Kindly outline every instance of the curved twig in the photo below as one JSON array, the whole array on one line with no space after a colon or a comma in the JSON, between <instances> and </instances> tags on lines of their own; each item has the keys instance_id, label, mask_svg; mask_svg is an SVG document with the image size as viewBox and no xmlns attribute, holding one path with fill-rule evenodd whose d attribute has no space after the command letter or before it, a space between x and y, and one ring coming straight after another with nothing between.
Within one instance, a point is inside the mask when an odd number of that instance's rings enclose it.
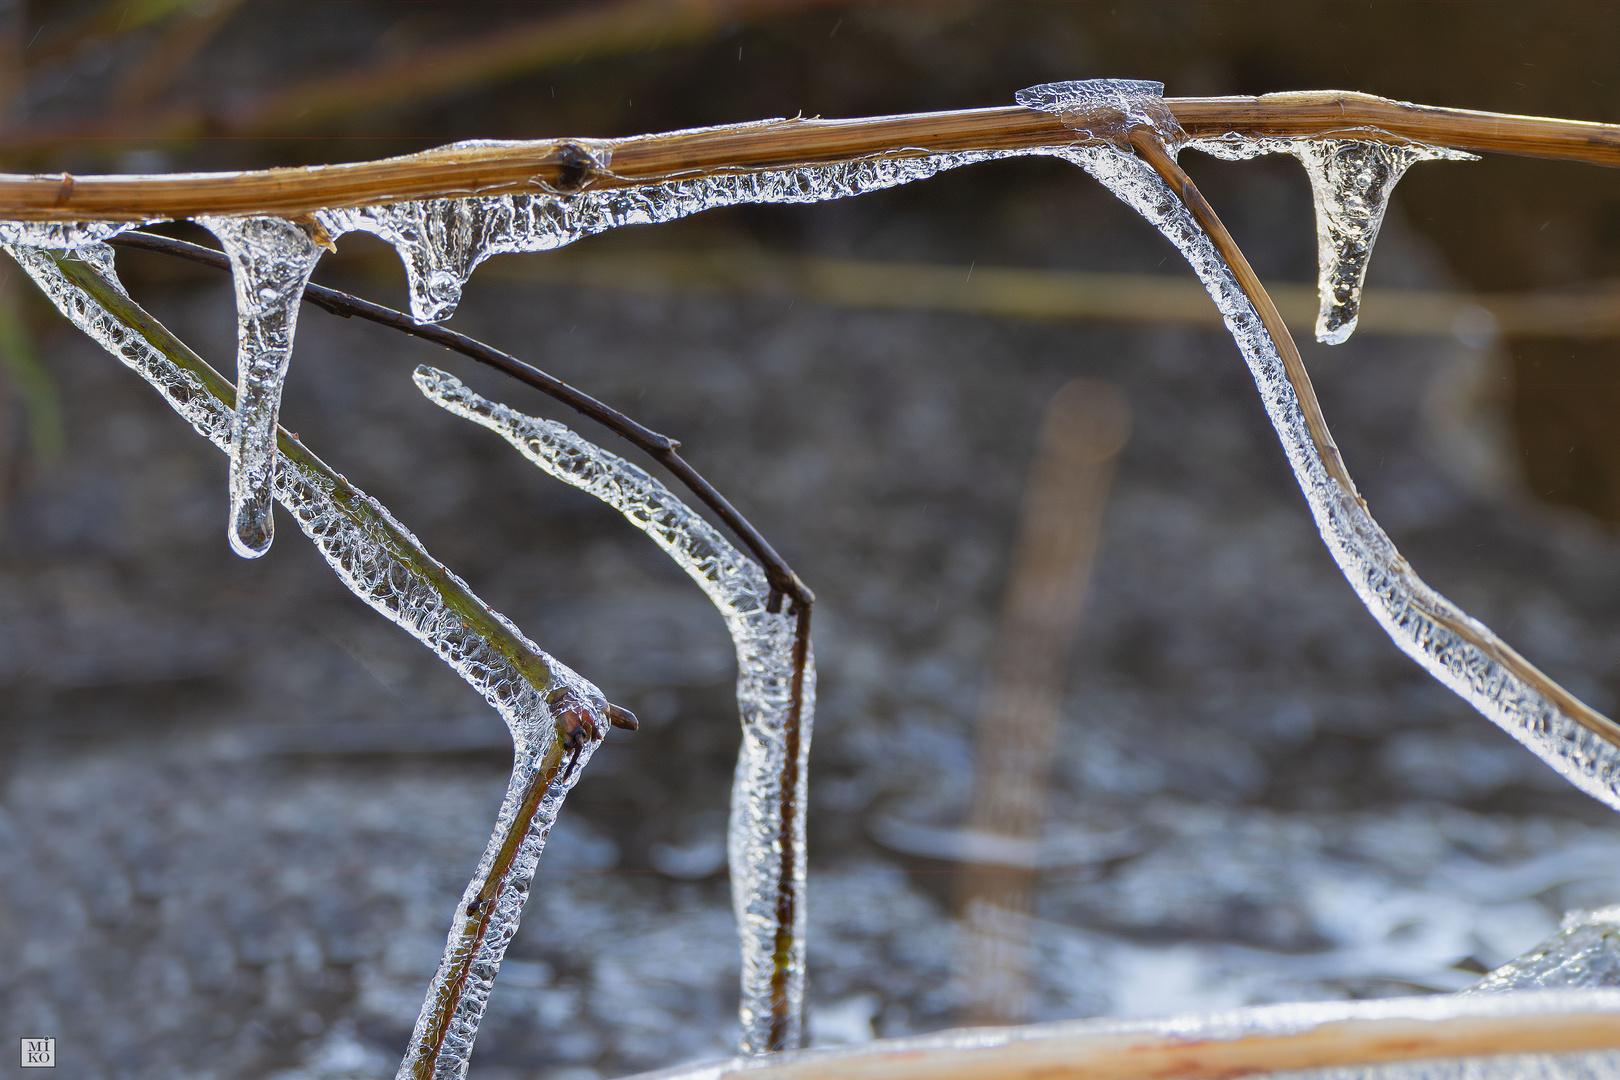
<instances>
[{"instance_id":1,"label":"curved twig","mask_svg":"<svg viewBox=\"0 0 1620 1080\"><path fill-rule=\"evenodd\" d=\"M19 221L141 221L215 214L270 214L290 217L313 211L415 199L537 191L567 194L590 188L635 187L678 177L780 170L792 166L876 158L906 158L976 150L1023 150L1109 141L1072 130L1051 113L1016 105L992 108L839 120L797 119L733 125L627 138L460 143L408 156L351 164L222 173L93 176L0 174L0 219ZM1169 98L1164 102L1191 138L1215 138L1228 133L1286 138L1346 136L1377 141L1411 142L1620 167L1620 125L1425 106L1345 91L1303 91L1253 97Z\"/></svg>"},{"instance_id":2,"label":"curved twig","mask_svg":"<svg viewBox=\"0 0 1620 1080\"><path fill-rule=\"evenodd\" d=\"M1351 481L1327 426L1308 374L1288 328L1243 253L1212 208L1151 129L1137 127L1128 134L1131 147L1178 194L1219 251L1274 342L1305 419L1307 428L1329 475L1352 497L1365 506ZM1425 606L1424 613L1508 669L1577 723L1609 742L1620 747L1620 724L1586 705L1516 651L1477 626L1432 606Z\"/></svg>"},{"instance_id":3,"label":"curved twig","mask_svg":"<svg viewBox=\"0 0 1620 1080\"><path fill-rule=\"evenodd\" d=\"M342 317L358 317L428 340L494 368L550 396L607 427L659 461L722 520L760 562L773 589L802 606L814 604L814 594L750 522L700 474L676 452L680 442L652 430L572 386L504 352L468 336L435 324L419 324L406 314L330 288L309 284L304 289L305 300ZM112 245L163 253L229 272L229 259L221 252L183 241L144 232L127 232L109 240Z\"/></svg>"}]
</instances>

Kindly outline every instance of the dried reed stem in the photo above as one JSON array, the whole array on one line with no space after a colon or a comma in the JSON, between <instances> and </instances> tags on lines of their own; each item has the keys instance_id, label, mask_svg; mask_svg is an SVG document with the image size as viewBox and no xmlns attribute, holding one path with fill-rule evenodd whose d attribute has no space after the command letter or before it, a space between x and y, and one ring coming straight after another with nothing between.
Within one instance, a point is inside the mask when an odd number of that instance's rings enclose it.
<instances>
[{"instance_id":1,"label":"dried reed stem","mask_svg":"<svg viewBox=\"0 0 1620 1080\"><path fill-rule=\"evenodd\" d=\"M363 163L231 173L107 176L0 174L0 219L38 221L168 219L207 214L301 214L315 210L446 196L638 186L676 177L776 170L799 165L977 150L1035 149L1095 141L1066 127L1056 115L1018 106L841 120L795 119L608 140L582 139L449 146L413 155ZM1254 136L1303 137L1351 136L1620 166L1620 126L1415 105L1352 92L1310 91L1247 97L1166 99L1183 128L1196 139L1234 132ZM581 149L600 164L582 171L578 163Z\"/></svg>"}]
</instances>

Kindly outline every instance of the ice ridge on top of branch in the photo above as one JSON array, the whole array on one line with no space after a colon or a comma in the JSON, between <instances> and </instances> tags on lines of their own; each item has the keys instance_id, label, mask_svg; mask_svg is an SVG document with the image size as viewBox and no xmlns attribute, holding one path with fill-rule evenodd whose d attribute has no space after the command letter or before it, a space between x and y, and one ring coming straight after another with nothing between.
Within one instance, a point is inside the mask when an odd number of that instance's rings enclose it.
<instances>
[{"instance_id":1,"label":"ice ridge on top of branch","mask_svg":"<svg viewBox=\"0 0 1620 1080\"><path fill-rule=\"evenodd\" d=\"M1015 96L1016 104L1057 115L1065 126L1100 140L1119 141L1135 126L1153 129L1173 152L1188 139L1163 99L1164 83L1146 80L1098 79L1067 81L1042 84L1019 91Z\"/></svg>"}]
</instances>

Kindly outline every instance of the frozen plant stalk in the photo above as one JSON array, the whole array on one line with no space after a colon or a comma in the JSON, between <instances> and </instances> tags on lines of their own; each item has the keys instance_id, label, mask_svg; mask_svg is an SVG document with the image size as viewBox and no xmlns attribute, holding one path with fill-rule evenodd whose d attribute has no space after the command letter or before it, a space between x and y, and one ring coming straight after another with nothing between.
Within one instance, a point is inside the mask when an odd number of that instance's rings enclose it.
<instances>
[{"instance_id":1,"label":"frozen plant stalk","mask_svg":"<svg viewBox=\"0 0 1620 1080\"><path fill-rule=\"evenodd\" d=\"M667 489L641 469L583 439L562 424L528 416L480 396L447 373L423 365L415 370L416 385L435 403L498 434L544 471L607 502L653 539L704 591L725 619L738 659L738 700L744 735L733 790L728 844L733 897L742 947L741 1052L796 1048L800 1041L805 969L805 821L808 757L814 704L814 665L805 636L804 614L774 614L767 609L771 590L763 571Z\"/></svg>"},{"instance_id":2,"label":"frozen plant stalk","mask_svg":"<svg viewBox=\"0 0 1620 1080\"><path fill-rule=\"evenodd\" d=\"M1280 346L1214 240L1189 209L1182 196L1201 199L1183 178L1181 191L1171 189L1157 170L1123 145L1069 147L1058 153L1080 166L1150 222L1181 251L1214 300L1246 361L1324 542L1361 600L1404 652L1583 791L1620 810L1620 726L1579 701L1511 649L1491 631L1426 585L1412 570L1355 492L1325 425L1301 364L1291 373ZM1163 145L1178 145L1179 128L1160 137L1153 124L1116 123L1117 137L1123 144L1131 129L1147 128L1169 168L1175 168ZM1083 84L1070 84L1085 98L1102 93ZM1131 111L1152 117L1151 102Z\"/></svg>"},{"instance_id":3,"label":"frozen plant stalk","mask_svg":"<svg viewBox=\"0 0 1620 1080\"><path fill-rule=\"evenodd\" d=\"M205 217L196 219L219 239L231 264L238 318L236 421L230 447L230 513L228 536L232 549L245 558L258 558L267 552L273 539L272 508L277 460L276 437L279 409L304 288L323 249L297 224L277 217Z\"/></svg>"},{"instance_id":4,"label":"frozen plant stalk","mask_svg":"<svg viewBox=\"0 0 1620 1080\"><path fill-rule=\"evenodd\" d=\"M352 592L433 650L501 713L515 740L514 768L492 837L457 909L449 940L399 1073L400 1080L461 1080L500 960L517 927L537 861L563 800L606 731L609 708L596 688L542 651L441 564L385 508L344 480L289 435L280 434L274 493ZM116 284L110 248L94 246L71 258L32 248L6 248L72 323L150 382L193 427L222 450L230 448L236 427L225 380L127 297Z\"/></svg>"}]
</instances>

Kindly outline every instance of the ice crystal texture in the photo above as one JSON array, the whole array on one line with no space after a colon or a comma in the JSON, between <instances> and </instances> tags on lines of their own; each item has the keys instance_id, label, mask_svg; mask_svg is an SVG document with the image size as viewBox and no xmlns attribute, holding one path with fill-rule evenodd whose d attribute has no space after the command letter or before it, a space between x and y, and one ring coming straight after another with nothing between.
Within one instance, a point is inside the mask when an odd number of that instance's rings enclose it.
<instances>
[{"instance_id":1,"label":"ice crystal texture","mask_svg":"<svg viewBox=\"0 0 1620 1080\"><path fill-rule=\"evenodd\" d=\"M643 470L590 443L561 424L528 416L478 395L449 374L423 365L416 370L415 383L435 403L500 435L544 471L607 502L648 535L694 579L724 617L735 646L738 664L738 701L744 735L733 790L728 844L733 898L742 946L741 1051L752 1054L768 1048L772 1017L772 979L779 926L778 901L784 886L792 897L791 954L788 963L788 1046L798 1046L805 968L805 813L807 805L807 767L814 702L814 657L805 670L797 761L787 761L787 727L791 706L795 618L766 610L771 590L762 570L695 512ZM782 882L781 824L784 772L796 777L786 803L794 809L788 881Z\"/></svg>"},{"instance_id":2,"label":"ice crystal texture","mask_svg":"<svg viewBox=\"0 0 1620 1080\"><path fill-rule=\"evenodd\" d=\"M493 834L462 900L400 1076L455 1080L464 1076L477 1027L500 962L516 929L537 860L562 802L600 740L593 737L581 749L574 767L547 791L532 819L518 821L521 800L535 774L557 755L559 713L566 708L595 715L598 731L606 731L605 704L597 688L547 655L425 551L413 535L381 506L310 455L281 452L274 480L275 494L353 593L432 649L497 710L512 732L515 748L514 770ZM234 412L201 379L63 274L49 253L31 248L6 248L70 321L152 384L194 429L228 452L235 430ZM525 829L517 851L500 882L493 908L475 934L468 906L480 893L511 830ZM114 285L111 248L84 248L80 257ZM454 1005L440 1040L435 1034L437 1014L447 1001ZM477 621L495 629L480 633Z\"/></svg>"},{"instance_id":3,"label":"ice crystal texture","mask_svg":"<svg viewBox=\"0 0 1620 1080\"><path fill-rule=\"evenodd\" d=\"M1196 140L1187 145L1229 160L1242 160L1269 153L1288 153L1302 162L1311 183L1317 226L1320 307L1315 332L1318 341L1338 345L1349 338L1357 323L1361 295L1370 256L1396 184L1411 165L1423 160L1478 160L1477 155L1442 147L1352 139L1253 139L1232 135L1220 138Z\"/></svg>"},{"instance_id":4,"label":"ice crystal texture","mask_svg":"<svg viewBox=\"0 0 1620 1080\"><path fill-rule=\"evenodd\" d=\"M462 287L478 264L496 254L552 250L587 236L627 225L660 223L722 206L768 203L808 203L852 196L924 179L951 168L1031 151L977 151L926 156L889 157L798 167L777 171L683 178L634 187L590 189L567 195L538 192L405 202L347 210L323 211L318 217L333 236L346 231L369 231L396 247L405 267L413 317L424 323L448 318L459 301Z\"/></svg>"},{"instance_id":5,"label":"ice crystal texture","mask_svg":"<svg viewBox=\"0 0 1620 1080\"><path fill-rule=\"evenodd\" d=\"M1531 669L1489 630L1429 587L1415 574L1353 490L1348 490L1331 476L1314 441L1274 341L1213 242L1158 174L1132 153L1107 145L1069 147L1057 152L1085 170L1162 232L1182 253L1213 298L1246 361L1326 546L1364 604L1403 651L1579 788L1612 807L1620 809L1620 748L1563 711L1520 673Z\"/></svg>"},{"instance_id":6,"label":"ice crystal texture","mask_svg":"<svg viewBox=\"0 0 1620 1080\"><path fill-rule=\"evenodd\" d=\"M140 222L46 222L0 221L0 245L14 245L60 249L77 249L104 242L114 236L139 227Z\"/></svg>"},{"instance_id":7,"label":"ice crystal texture","mask_svg":"<svg viewBox=\"0 0 1620 1080\"><path fill-rule=\"evenodd\" d=\"M1059 81L1020 90L1015 96L1017 104L1058 115L1066 126L1099 140L1118 140L1133 127L1147 127L1156 131L1173 151L1187 138L1162 98L1164 87L1161 82L1142 80L1102 80Z\"/></svg>"},{"instance_id":8,"label":"ice crystal texture","mask_svg":"<svg viewBox=\"0 0 1620 1080\"><path fill-rule=\"evenodd\" d=\"M1491 972L1464 992L1475 993L1542 988L1620 987L1620 905L1594 911L1576 912L1566 915L1557 933L1528 953Z\"/></svg>"},{"instance_id":9,"label":"ice crystal texture","mask_svg":"<svg viewBox=\"0 0 1620 1080\"><path fill-rule=\"evenodd\" d=\"M256 558L268 552L273 536L272 502L277 458L275 446L280 404L304 289L322 250L301 227L287 220L273 217L203 217L196 220L218 238L231 264L238 317L236 425L230 449L230 510L228 538L233 550L245 558Z\"/></svg>"},{"instance_id":10,"label":"ice crystal texture","mask_svg":"<svg viewBox=\"0 0 1620 1080\"><path fill-rule=\"evenodd\" d=\"M1112 1059L1129 1055L1132 1076L1150 1065L1170 1070L1151 1075L1176 1076L1203 1046L1244 1040L1287 1042L1325 1028L1335 1054L1349 1058L1361 1047L1369 1057L1381 1056L1413 1034L1413 1024L1470 1023L1475 1031L1488 1030L1492 1021L1571 1017L1620 1018L1620 990L1543 990L1492 995L1433 995L1380 1000L1318 1002L1262 1006L1153 1019L1096 1019L995 1028L966 1028L913 1037L883 1040L852 1048L810 1051L776 1058L714 1062L665 1070L626 1080L716 1080L757 1070L782 1070L784 1074L821 1077L844 1075L993 1075L992 1061L1010 1076L1083 1071L1094 1053ZM1550 1054L1503 1054L1242 1074L1258 1080L1611 1080L1620 1073L1620 1049ZM1197 1075L1216 1075L1204 1068Z\"/></svg>"}]
</instances>

